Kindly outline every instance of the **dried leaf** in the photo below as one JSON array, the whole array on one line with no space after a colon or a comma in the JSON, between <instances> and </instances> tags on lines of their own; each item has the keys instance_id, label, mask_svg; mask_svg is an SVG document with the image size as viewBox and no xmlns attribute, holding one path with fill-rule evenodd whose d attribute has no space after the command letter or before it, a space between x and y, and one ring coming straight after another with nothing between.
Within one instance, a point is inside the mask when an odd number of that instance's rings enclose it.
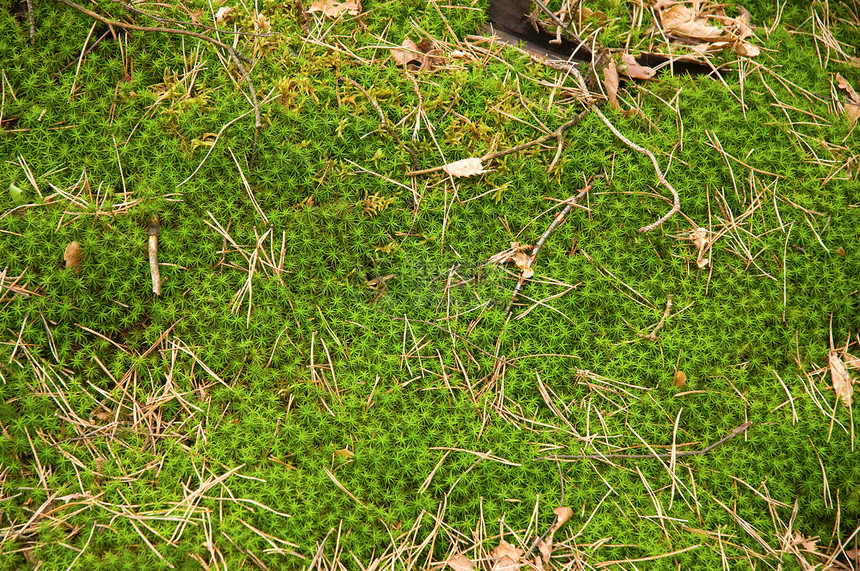
<instances>
[{"instance_id":1,"label":"dried leaf","mask_svg":"<svg viewBox=\"0 0 860 571\"><path fill-rule=\"evenodd\" d=\"M354 457L354 453L347 449L338 449L333 452L333 455L339 457L347 459L350 459Z\"/></svg>"},{"instance_id":2,"label":"dried leaf","mask_svg":"<svg viewBox=\"0 0 860 571\"><path fill-rule=\"evenodd\" d=\"M545 564L549 562L551 556L552 548L551 542L548 543L542 540L540 540L537 545L537 547L541 555L541 559L535 559L538 566L542 568L541 563Z\"/></svg>"},{"instance_id":3,"label":"dried leaf","mask_svg":"<svg viewBox=\"0 0 860 571\"><path fill-rule=\"evenodd\" d=\"M519 266L522 260L522 256L528 257L525 251L532 249L532 246L527 244L521 244L517 242L511 242L511 248L507 250L498 253L490 257L488 261L495 264L502 264L514 262ZM520 257L520 263L516 260Z\"/></svg>"},{"instance_id":4,"label":"dried leaf","mask_svg":"<svg viewBox=\"0 0 860 571\"><path fill-rule=\"evenodd\" d=\"M467 177L482 174L487 172L484 168L480 158L468 158L444 165L441 169L446 173L455 177Z\"/></svg>"},{"instance_id":5,"label":"dried leaf","mask_svg":"<svg viewBox=\"0 0 860 571\"><path fill-rule=\"evenodd\" d=\"M836 77L838 87L846 92L845 113L850 125L856 123L860 115L860 97L850 84L839 74L837 72Z\"/></svg>"},{"instance_id":6,"label":"dried leaf","mask_svg":"<svg viewBox=\"0 0 860 571\"><path fill-rule=\"evenodd\" d=\"M813 553L817 551L817 537L806 538L801 534L795 530L795 535L794 540L792 544L801 546L804 550L808 552Z\"/></svg>"},{"instance_id":7,"label":"dried leaf","mask_svg":"<svg viewBox=\"0 0 860 571\"><path fill-rule=\"evenodd\" d=\"M94 412L92 416L99 420L105 421L114 417L114 414L108 411L100 410Z\"/></svg>"},{"instance_id":8,"label":"dried leaf","mask_svg":"<svg viewBox=\"0 0 860 571\"><path fill-rule=\"evenodd\" d=\"M698 251L697 256L697 266L701 269L707 267L710 263L710 259L704 257L706 249L709 245L708 230L700 227L690 233L689 237L693 242Z\"/></svg>"},{"instance_id":9,"label":"dried leaf","mask_svg":"<svg viewBox=\"0 0 860 571\"><path fill-rule=\"evenodd\" d=\"M621 55L621 65L618 66L617 70L622 74L633 79L651 79L656 75L656 71L652 68L638 64L632 55L625 53Z\"/></svg>"},{"instance_id":10,"label":"dried leaf","mask_svg":"<svg viewBox=\"0 0 860 571\"><path fill-rule=\"evenodd\" d=\"M530 265L531 263L531 257L523 251L520 251L513 255L511 259L521 271L523 278L531 278L534 274L534 272Z\"/></svg>"},{"instance_id":11,"label":"dried leaf","mask_svg":"<svg viewBox=\"0 0 860 571\"><path fill-rule=\"evenodd\" d=\"M860 359L846 352L844 355L844 361L847 367L854 369L860 369Z\"/></svg>"},{"instance_id":12,"label":"dried leaf","mask_svg":"<svg viewBox=\"0 0 860 571\"><path fill-rule=\"evenodd\" d=\"M846 406L850 406L852 402L853 386L853 380L844 363L836 351L831 349L829 352L829 363L833 386L837 396L841 398Z\"/></svg>"},{"instance_id":13,"label":"dried leaf","mask_svg":"<svg viewBox=\"0 0 860 571\"><path fill-rule=\"evenodd\" d=\"M734 44L734 50L737 55L748 57L754 57L760 55L760 49L756 46L746 41L739 41Z\"/></svg>"},{"instance_id":14,"label":"dried leaf","mask_svg":"<svg viewBox=\"0 0 860 571\"><path fill-rule=\"evenodd\" d=\"M571 518L573 514L573 510L568 507L558 507L553 510L558 519L555 526L557 529L566 523Z\"/></svg>"},{"instance_id":15,"label":"dried leaf","mask_svg":"<svg viewBox=\"0 0 860 571\"><path fill-rule=\"evenodd\" d=\"M418 48L423 54L427 54L435 49L435 45L432 39L424 37L418 44Z\"/></svg>"},{"instance_id":16,"label":"dried leaf","mask_svg":"<svg viewBox=\"0 0 860 571\"><path fill-rule=\"evenodd\" d=\"M656 75L656 71L652 68L638 64L632 55L625 53L620 56L624 65L620 68L620 72L634 79L651 79Z\"/></svg>"},{"instance_id":17,"label":"dried leaf","mask_svg":"<svg viewBox=\"0 0 860 571\"><path fill-rule=\"evenodd\" d=\"M608 16L604 13L600 11L594 11L584 6L580 6L576 15L578 20L581 19L583 20L594 19L597 24L602 25L608 20Z\"/></svg>"},{"instance_id":18,"label":"dried leaf","mask_svg":"<svg viewBox=\"0 0 860 571\"><path fill-rule=\"evenodd\" d=\"M227 6L222 6L224 7L219 8L215 15L215 20L216 24L222 23L230 15L233 10L232 8Z\"/></svg>"},{"instance_id":19,"label":"dried leaf","mask_svg":"<svg viewBox=\"0 0 860 571\"><path fill-rule=\"evenodd\" d=\"M723 31L719 28L709 24L707 20L703 18L697 18L694 20L683 22L678 24L670 30L672 33L694 39L706 41L717 41L723 38Z\"/></svg>"},{"instance_id":20,"label":"dried leaf","mask_svg":"<svg viewBox=\"0 0 860 571\"><path fill-rule=\"evenodd\" d=\"M449 558L446 562L454 571L473 571L475 567L474 562L462 554L458 554Z\"/></svg>"},{"instance_id":21,"label":"dried leaf","mask_svg":"<svg viewBox=\"0 0 860 571\"><path fill-rule=\"evenodd\" d=\"M723 38L723 30L715 26L709 24L707 19L703 18L699 18L697 13L691 8L681 5L676 4L665 10L660 13L660 19L665 31L688 38L706 41L716 41Z\"/></svg>"},{"instance_id":22,"label":"dried leaf","mask_svg":"<svg viewBox=\"0 0 860 571\"><path fill-rule=\"evenodd\" d=\"M337 18L345 13L349 15L358 15L362 9L362 5L360 0L345 0L343 3L336 0L314 0L311 5L307 10L308 13L315 12L322 12L326 17L333 18Z\"/></svg>"},{"instance_id":23,"label":"dried leaf","mask_svg":"<svg viewBox=\"0 0 860 571\"><path fill-rule=\"evenodd\" d=\"M743 15L731 21L734 34L739 40L744 40L754 35L752 28L749 25L749 12L745 12L746 18L743 17Z\"/></svg>"},{"instance_id":24,"label":"dried leaf","mask_svg":"<svg viewBox=\"0 0 860 571\"><path fill-rule=\"evenodd\" d=\"M64 258L66 269L73 269L76 273L80 273L83 260L83 253L78 242L73 240L66 248L64 252Z\"/></svg>"},{"instance_id":25,"label":"dried leaf","mask_svg":"<svg viewBox=\"0 0 860 571\"><path fill-rule=\"evenodd\" d=\"M419 58L421 55L417 44L407 37L402 43L400 48L392 48L391 53L392 57L398 65L403 66L413 61L421 61Z\"/></svg>"},{"instance_id":26,"label":"dried leaf","mask_svg":"<svg viewBox=\"0 0 860 571\"><path fill-rule=\"evenodd\" d=\"M384 291L389 280L396 278L397 274L388 274L390 275L381 276L368 280L367 284L369 288L375 291Z\"/></svg>"},{"instance_id":27,"label":"dried leaf","mask_svg":"<svg viewBox=\"0 0 860 571\"><path fill-rule=\"evenodd\" d=\"M611 58L609 64L604 69L604 75L603 84L606 90L609 104L613 107L620 109L617 97L617 92L619 85L619 80L615 62Z\"/></svg>"},{"instance_id":28,"label":"dried leaf","mask_svg":"<svg viewBox=\"0 0 860 571\"><path fill-rule=\"evenodd\" d=\"M262 14L258 14L254 19L255 32L260 33L266 34L271 32L271 22L266 16Z\"/></svg>"},{"instance_id":29,"label":"dried leaf","mask_svg":"<svg viewBox=\"0 0 860 571\"><path fill-rule=\"evenodd\" d=\"M515 547L504 540L501 540L499 545L492 551L490 555L493 561L492 571L520 571L522 564L520 560L524 550Z\"/></svg>"},{"instance_id":30,"label":"dried leaf","mask_svg":"<svg viewBox=\"0 0 860 571\"><path fill-rule=\"evenodd\" d=\"M417 62L422 69L432 69L442 63L443 59L437 55L438 51L434 42L429 38L425 38L416 43L408 37L402 43L400 48L391 48L392 57L398 65L405 66L410 63ZM460 53L465 55L465 51Z\"/></svg>"}]
</instances>

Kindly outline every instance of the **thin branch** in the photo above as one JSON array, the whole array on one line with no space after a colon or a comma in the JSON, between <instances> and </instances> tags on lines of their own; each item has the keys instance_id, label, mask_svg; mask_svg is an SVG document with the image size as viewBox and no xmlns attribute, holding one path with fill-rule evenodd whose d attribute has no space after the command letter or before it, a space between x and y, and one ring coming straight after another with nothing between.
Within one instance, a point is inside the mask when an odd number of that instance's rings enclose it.
<instances>
[{"instance_id":1,"label":"thin branch","mask_svg":"<svg viewBox=\"0 0 860 571\"><path fill-rule=\"evenodd\" d=\"M569 461L581 459L642 459L665 458L688 456L704 455L729 440L745 432L752 424L752 422L747 422L735 428L729 435L700 450L675 452L655 454L654 453L642 454L573 455L555 455L537 458L541 460L554 460Z\"/></svg>"},{"instance_id":2,"label":"thin branch","mask_svg":"<svg viewBox=\"0 0 860 571\"><path fill-rule=\"evenodd\" d=\"M33 3L32 0L26 0L27 7L29 28L30 42L32 46L35 46L35 23Z\"/></svg>"},{"instance_id":3,"label":"thin branch","mask_svg":"<svg viewBox=\"0 0 860 571\"><path fill-rule=\"evenodd\" d=\"M665 309L657 325L649 334L641 334L637 333L637 336L645 340L656 341L657 337L656 335L659 330L664 324L666 320L670 315L673 303L673 294L668 294Z\"/></svg>"},{"instance_id":4,"label":"thin branch","mask_svg":"<svg viewBox=\"0 0 860 571\"><path fill-rule=\"evenodd\" d=\"M544 143L552 139L563 140L563 135L566 131L579 123L590 110L586 109L562 125L552 132L538 138L504 150L488 153L480 158L482 162L488 161L524 150L536 145ZM431 168L407 172L405 176L416 176L433 173L443 170L443 166L437 166Z\"/></svg>"},{"instance_id":5,"label":"thin branch","mask_svg":"<svg viewBox=\"0 0 860 571\"><path fill-rule=\"evenodd\" d=\"M158 252L158 236L160 232L160 226L158 216L153 216L147 229L148 237L148 253L152 285L152 291L156 296L160 296L161 292L161 281L159 267L157 258Z\"/></svg>"},{"instance_id":6,"label":"thin branch","mask_svg":"<svg viewBox=\"0 0 860 571\"><path fill-rule=\"evenodd\" d=\"M572 68L572 72L576 77L584 96L586 97L585 104L598 115L607 127L623 142L632 149L648 156L652 162L659 182L669 190L673 197L673 206L668 212L656 221L646 226L639 228L639 232L646 233L659 227L674 214L680 210L680 199L678 194L665 177L655 156L651 151L636 144L631 141L626 137L605 117L595 104L591 101L589 92L582 75L576 68Z\"/></svg>"},{"instance_id":7,"label":"thin branch","mask_svg":"<svg viewBox=\"0 0 860 571\"><path fill-rule=\"evenodd\" d=\"M110 26L115 26L123 29L144 32L155 32L190 36L210 43L228 51L231 55L236 54L237 59L241 59L250 64L251 60L231 46L205 35L196 32L173 28L159 27L149 27L136 25L109 19L97 13L91 11L69 0L56 0L90 17Z\"/></svg>"},{"instance_id":8,"label":"thin branch","mask_svg":"<svg viewBox=\"0 0 860 571\"><path fill-rule=\"evenodd\" d=\"M147 12L127 3L117 0L110 0L130 11L132 11L152 19L161 23L168 23L191 26L210 31L216 32L220 34L233 35L252 37L265 38L276 35L272 33L259 33L229 30L222 29L197 22L184 21L168 18L163 18Z\"/></svg>"},{"instance_id":9,"label":"thin branch","mask_svg":"<svg viewBox=\"0 0 860 571\"><path fill-rule=\"evenodd\" d=\"M575 55L578 50L582 49L586 56L591 56L591 52L582 40L569 26L559 19L557 15L540 0L534 0L536 5L570 36L579 44L573 55Z\"/></svg>"},{"instance_id":10,"label":"thin branch","mask_svg":"<svg viewBox=\"0 0 860 571\"><path fill-rule=\"evenodd\" d=\"M563 220L570 211L579 201L583 199L591 188L590 180L585 186L577 195L570 198L566 201L566 205L564 209L556 215L553 221L538 241L533 250L528 262L528 268L532 267L538 254L548 237ZM521 290L526 279L525 274L525 270L522 270L517 284L505 311L505 315L510 315L514 303Z\"/></svg>"}]
</instances>

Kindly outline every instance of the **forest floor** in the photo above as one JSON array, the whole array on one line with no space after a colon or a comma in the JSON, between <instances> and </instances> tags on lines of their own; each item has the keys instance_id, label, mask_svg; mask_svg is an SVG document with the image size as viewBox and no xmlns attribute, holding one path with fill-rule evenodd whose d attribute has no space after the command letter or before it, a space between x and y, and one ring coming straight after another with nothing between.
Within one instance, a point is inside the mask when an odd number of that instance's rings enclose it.
<instances>
[{"instance_id":1,"label":"forest floor","mask_svg":"<svg viewBox=\"0 0 860 571\"><path fill-rule=\"evenodd\" d=\"M207 2L148 3L92 2L6 0L0 8L0 569L37 569L493 569L857 569L860 564L860 452L851 393L860 362L860 135L860 4L857 0L728 4L591 0L530 6L530 26L571 43L575 34L595 57L578 67L535 58L532 51L490 38L485 1Z\"/></svg>"}]
</instances>

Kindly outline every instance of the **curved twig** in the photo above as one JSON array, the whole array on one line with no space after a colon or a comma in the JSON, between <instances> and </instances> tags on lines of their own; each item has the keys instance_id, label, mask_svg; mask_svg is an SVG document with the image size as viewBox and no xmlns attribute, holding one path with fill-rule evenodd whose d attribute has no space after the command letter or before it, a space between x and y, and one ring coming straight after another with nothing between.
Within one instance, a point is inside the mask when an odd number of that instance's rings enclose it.
<instances>
[{"instance_id":1,"label":"curved twig","mask_svg":"<svg viewBox=\"0 0 860 571\"><path fill-rule=\"evenodd\" d=\"M677 192L665 177L655 156L651 151L632 142L619 131L602 113L594 103L590 101L590 94L586 85L583 77L576 68L572 68L572 72L576 77L580 87L585 97L589 97L584 103L597 114L607 127L623 142L632 149L648 156L651 160L655 170L659 182L670 191L673 197L673 206L669 211L656 221L646 226L639 228L639 232L646 233L659 227L672 216L680 210L680 199Z\"/></svg>"},{"instance_id":2,"label":"curved twig","mask_svg":"<svg viewBox=\"0 0 860 571\"><path fill-rule=\"evenodd\" d=\"M630 148L648 156L651 160L655 170L659 182L671 192L673 199L673 206L669 211L653 223L639 228L639 232L646 233L660 227L667 220L680 210L680 199L677 192L665 177L654 154L649 150L634 143L628 139L615 128L596 106L592 106L593 111L597 114L609 129Z\"/></svg>"}]
</instances>

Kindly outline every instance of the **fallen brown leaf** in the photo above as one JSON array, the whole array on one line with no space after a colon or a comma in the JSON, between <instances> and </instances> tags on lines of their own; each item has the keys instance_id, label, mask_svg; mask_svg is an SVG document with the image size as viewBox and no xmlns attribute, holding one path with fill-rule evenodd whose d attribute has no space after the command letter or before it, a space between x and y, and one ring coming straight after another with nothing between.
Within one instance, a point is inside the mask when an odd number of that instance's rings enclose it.
<instances>
[{"instance_id":1,"label":"fallen brown leaf","mask_svg":"<svg viewBox=\"0 0 860 571\"><path fill-rule=\"evenodd\" d=\"M429 38L425 38L416 43L408 37L402 42L400 48L391 48L391 54L396 63L402 67L414 62L418 63L421 69L427 69L431 70L442 62L442 58L437 55L437 50L433 41ZM465 55L465 51L460 53Z\"/></svg>"},{"instance_id":2,"label":"fallen brown leaf","mask_svg":"<svg viewBox=\"0 0 860 571\"><path fill-rule=\"evenodd\" d=\"M817 552L817 537L806 538L799 532L795 531L795 535L793 543L802 547L805 551L812 552Z\"/></svg>"},{"instance_id":3,"label":"fallen brown leaf","mask_svg":"<svg viewBox=\"0 0 860 571\"><path fill-rule=\"evenodd\" d=\"M513 255L511 259L521 271L523 278L530 278L534 275L534 271L530 266L531 260L530 256L524 252L518 252Z\"/></svg>"},{"instance_id":4,"label":"fallen brown leaf","mask_svg":"<svg viewBox=\"0 0 860 571\"><path fill-rule=\"evenodd\" d=\"M831 349L828 357L833 385L834 391L843 401L846 406L852 405L853 385L853 380L847 369L845 364L836 351Z\"/></svg>"},{"instance_id":5,"label":"fallen brown leaf","mask_svg":"<svg viewBox=\"0 0 860 571\"><path fill-rule=\"evenodd\" d=\"M723 31L719 28L709 24L706 18L700 18L695 10L689 7L678 4L674 4L667 9L660 12L660 20L665 31L681 36L702 41L715 41L723 38Z\"/></svg>"},{"instance_id":6,"label":"fallen brown leaf","mask_svg":"<svg viewBox=\"0 0 860 571\"><path fill-rule=\"evenodd\" d=\"M475 565L473 561L462 554L458 554L449 558L446 562L446 564L456 571L474 571Z\"/></svg>"},{"instance_id":7,"label":"fallen brown leaf","mask_svg":"<svg viewBox=\"0 0 860 571\"><path fill-rule=\"evenodd\" d=\"M306 11L309 13L316 12L322 12L325 16L333 19L338 17L345 13L349 15L358 15L362 9L362 5L360 0L345 0L343 3L336 0L314 0L311 5Z\"/></svg>"},{"instance_id":8,"label":"fallen brown leaf","mask_svg":"<svg viewBox=\"0 0 860 571\"><path fill-rule=\"evenodd\" d=\"M652 68L638 64L632 55L624 53L621 57L623 65L619 70L624 74L634 79L651 79L656 75L656 71Z\"/></svg>"},{"instance_id":9,"label":"fallen brown leaf","mask_svg":"<svg viewBox=\"0 0 860 571\"><path fill-rule=\"evenodd\" d=\"M400 48L392 48L391 53L392 57L399 66L404 66L413 61L420 61L419 57L422 55L419 50L418 45L413 41L407 37L402 43Z\"/></svg>"},{"instance_id":10,"label":"fallen brown leaf","mask_svg":"<svg viewBox=\"0 0 860 571\"><path fill-rule=\"evenodd\" d=\"M705 251L709 244L708 234L708 230L700 227L690 233L689 237L693 242L698 251L697 256L697 266L701 269L707 267L710 263L709 258L704 258Z\"/></svg>"},{"instance_id":11,"label":"fallen brown leaf","mask_svg":"<svg viewBox=\"0 0 860 571\"><path fill-rule=\"evenodd\" d=\"M739 41L734 44L734 50L737 55L748 57L754 57L760 55L760 49L756 46L746 41Z\"/></svg>"},{"instance_id":12,"label":"fallen brown leaf","mask_svg":"<svg viewBox=\"0 0 860 571\"><path fill-rule=\"evenodd\" d=\"M553 510L558 519L555 525L556 529L560 528L563 525L571 518L573 514L573 510L568 507L558 507Z\"/></svg>"},{"instance_id":13,"label":"fallen brown leaf","mask_svg":"<svg viewBox=\"0 0 860 571\"><path fill-rule=\"evenodd\" d=\"M701 12L705 5L699 2L694 2L692 7L669 0L660 0L652 7L659 13L660 21L663 31L679 40L695 44L692 49L700 54L729 47L739 55L747 57L754 57L760 54L760 49L746 39L755 35L750 23L751 17L749 12L741 7L741 14L735 18L728 17L723 9L719 7L706 13Z\"/></svg>"},{"instance_id":14,"label":"fallen brown leaf","mask_svg":"<svg viewBox=\"0 0 860 571\"><path fill-rule=\"evenodd\" d=\"M586 19L593 19L600 25L604 24L608 20L608 16L604 13L600 11L594 11L584 6L580 6L577 12L576 16L578 20Z\"/></svg>"},{"instance_id":15,"label":"fallen brown leaf","mask_svg":"<svg viewBox=\"0 0 860 571\"><path fill-rule=\"evenodd\" d=\"M76 273L80 273L83 260L83 253L79 244L77 241L72 241L65 249L64 254L65 268L74 270Z\"/></svg>"},{"instance_id":16,"label":"fallen brown leaf","mask_svg":"<svg viewBox=\"0 0 860 571\"><path fill-rule=\"evenodd\" d=\"M530 258L526 251L532 249L532 246L527 244L521 244L517 242L511 242L511 248L493 255L487 260L491 263L498 264L514 263L522 270L524 270L522 266L526 264L526 260ZM524 277L531 277L533 274L533 270L529 275Z\"/></svg>"},{"instance_id":17,"label":"fallen brown leaf","mask_svg":"<svg viewBox=\"0 0 860 571\"><path fill-rule=\"evenodd\" d=\"M619 85L619 79L615 62L612 58L609 63L604 69L604 75L603 84L606 90L609 105L620 110L617 97L617 92Z\"/></svg>"},{"instance_id":18,"label":"fallen brown leaf","mask_svg":"<svg viewBox=\"0 0 860 571\"><path fill-rule=\"evenodd\" d=\"M493 561L492 571L520 571L522 566L521 557L524 554L522 549L515 547L504 540L501 540L499 545L492 551L490 555Z\"/></svg>"},{"instance_id":19,"label":"fallen brown leaf","mask_svg":"<svg viewBox=\"0 0 860 571\"><path fill-rule=\"evenodd\" d=\"M270 20L266 16L262 14L258 14L254 19L254 24L255 32L264 34L271 33L271 24Z\"/></svg>"},{"instance_id":20,"label":"fallen brown leaf","mask_svg":"<svg viewBox=\"0 0 860 571\"><path fill-rule=\"evenodd\" d=\"M450 175L456 177L467 177L482 174L487 172L484 168L480 158L468 158L443 165L441 170Z\"/></svg>"},{"instance_id":21,"label":"fallen brown leaf","mask_svg":"<svg viewBox=\"0 0 860 571\"><path fill-rule=\"evenodd\" d=\"M548 543L542 540L539 540L537 546L539 553L540 551L541 557L536 559L536 564L539 568L543 568L543 564L547 564L550 559L552 550L552 546L551 539Z\"/></svg>"},{"instance_id":22,"label":"fallen brown leaf","mask_svg":"<svg viewBox=\"0 0 860 571\"><path fill-rule=\"evenodd\" d=\"M850 84L837 72L836 77L838 87L846 92L845 114L850 124L855 124L860 116L860 97Z\"/></svg>"},{"instance_id":23,"label":"fallen brown leaf","mask_svg":"<svg viewBox=\"0 0 860 571\"><path fill-rule=\"evenodd\" d=\"M216 24L221 23L227 19L233 10L231 7L224 6L219 8L214 17Z\"/></svg>"},{"instance_id":24,"label":"fallen brown leaf","mask_svg":"<svg viewBox=\"0 0 860 571\"><path fill-rule=\"evenodd\" d=\"M92 416L99 420L104 421L113 418L114 414L108 411L100 410L94 412Z\"/></svg>"}]
</instances>

